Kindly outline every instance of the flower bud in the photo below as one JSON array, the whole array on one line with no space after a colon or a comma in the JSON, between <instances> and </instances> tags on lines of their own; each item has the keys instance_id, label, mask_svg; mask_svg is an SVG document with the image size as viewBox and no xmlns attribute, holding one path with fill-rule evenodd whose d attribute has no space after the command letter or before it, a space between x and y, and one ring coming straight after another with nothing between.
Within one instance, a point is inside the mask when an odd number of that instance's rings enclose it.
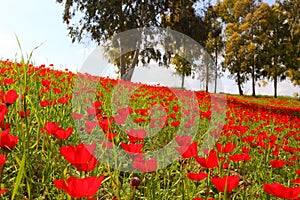
<instances>
[{"instance_id":1,"label":"flower bud","mask_svg":"<svg viewBox=\"0 0 300 200\"><path fill-rule=\"evenodd\" d=\"M130 181L130 186L133 187L138 187L140 183L140 179L137 177L133 177Z\"/></svg>"}]
</instances>

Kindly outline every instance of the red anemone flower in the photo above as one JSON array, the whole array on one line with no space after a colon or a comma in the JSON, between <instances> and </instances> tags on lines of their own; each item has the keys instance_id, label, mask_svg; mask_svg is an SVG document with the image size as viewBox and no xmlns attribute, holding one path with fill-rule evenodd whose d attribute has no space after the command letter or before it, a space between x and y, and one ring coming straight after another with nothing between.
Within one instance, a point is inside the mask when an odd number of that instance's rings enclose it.
<instances>
[{"instance_id":1,"label":"red anemone flower","mask_svg":"<svg viewBox=\"0 0 300 200\"><path fill-rule=\"evenodd\" d=\"M0 190L0 195L5 193L7 190L7 188L4 188Z\"/></svg>"},{"instance_id":2,"label":"red anemone flower","mask_svg":"<svg viewBox=\"0 0 300 200\"><path fill-rule=\"evenodd\" d=\"M0 147L3 148L13 149L16 145L18 142L18 136L13 136L9 134L10 129L8 129L4 130L4 131L0 133Z\"/></svg>"},{"instance_id":3,"label":"red anemone flower","mask_svg":"<svg viewBox=\"0 0 300 200\"><path fill-rule=\"evenodd\" d=\"M5 116L8 112L8 110L5 104L0 104L0 121L2 122Z\"/></svg>"},{"instance_id":4,"label":"red anemone flower","mask_svg":"<svg viewBox=\"0 0 300 200\"><path fill-rule=\"evenodd\" d=\"M295 199L299 196L300 192L300 187L290 188L284 186L278 183L267 184L263 183L263 187L265 192L271 194L273 196L286 199Z\"/></svg>"},{"instance_id":5,"label":"red anemone flower","mask_svg":"<svg viewBox=\"0 0 300 200\"><path fill-rule=\"evenodd\" d=\"M214 184L218 191L222 192L226 191L227 192L231 192L239 183L238 176L224 176L223 178L215 177L214 176L211 180L213 184Z\"/></svg>"},{"instance_id":6,"label":"red anemone flower","mask_svg":"<svg viewBox=\"0 0 300 200\"><path fill-rule=\"evenodd\" d=\"M272 168L282 168L285 164L285 162L286 161L277 159L275 160L270 161L270 164Z\"/></svg>"},{"instance_id":7,"label":"red anemone flower","mask_svg":"<svg viewBox=\"0 0 300 200\"><path fill-rule=\"evenodd\" d=\"M60 128L58 128L53 134L57 139L64 140L68 138L72 133L73 130L72 127L69 127L69 128L65 130L66 129Z\"/></svg>"},{"instance_id":8,"label":"red anemone flower","mask_svg":"<svg viewBox=\"0 0 300 200\"><path fill-rule=\"evenodd\" d=\"M6 163L6 159L5 155L1 154L0 155L0 166L2 166Z\"/></svg>"},{"instance_id":9,"label":"red anemone flower","mask_svg":"<svg viewBox=\"0 0 300 200\"><path fill-rule=\"evenodd\" d=\"M60 180L54 180L53 182L56 188L64 190L67 193L73 198L91 197L95 195L99 188L104 178L104 174L100 177L91 177L83 178L69 177L66 181L62 179Z\"/></svg>"},{"instance_id":10,"label":"red anemone flower","mask_svg":"<svg viewBox=\"0 0 300 200\"><path fill-rule=\"evenodd\" d=\"M251 155L250 157L247 153L242 153L244 154L237 154L229 155L228 158L234 162L236 162L245 161L245 162L250 160L251 159Z\"/></svg>"},{"instance_id":11,"label":"red anemone flower","mask_svg":"<svg viewBox=\"0 0 300 200\"><path fill-rule=\"evenodd\" d=\"M74 146L71 145L69 146L64 146L60 148L60 151L63 157L69 162L74 165L77 169L88 172L91 171L95 168L98 163L97 159L95 158L93 154L96 147L96 144L94 143L90 145L84 144L82 143L74 147Z\"/></svg>"},{"instance_id":12,"label":"red anemone flower","mask_svg":"<svg viewBox=\"0 0 300 200\"><path fill-rule=\"evenodd\" d=\"M124 150L129 154L135 154L142 153L143 144L128 144L121 142L121 145Z\"/></svg>"},{"instance_id":13,"label":"red anemone flower","mask_svg":"<svg viewBox=\"0 0 300 200\"><path fill-rule=\"evenodd\" d=\"M46 122L45 126L46 127L42 129L47 132L49 135L52 134L53 134L58 130L59 126L59 122L55 124L54 122Z\"/></svg>"},{"instance_id":14,"label":"red anemone flower","mask_svg":"<svg viewBox=\"0 0 300 200\"><path fill-rule=\"evenodd\" d=\"M202 172L198 173L197 174L195 173L188 173L188 175L187 175L189 179L193 180L198 181L205 179L208 175L207 173Z\"/></svg>"},{"instance_id":15,"label":"red anemone flower","mask_svg":"<svg viewBox=\"0 0 300 200\"><path fill-rule=\"evenodd\" d=\"M181 154L183 158L190 158L197 155L197 150L198 152L197 146L198 148L198 144L197 142L193 142L192 144L187 146L175 147L176 150Z\"/></svg>"},{"instance_id":16,"label":"red anemone flower","mask_svg":"<svg viewBox=\"0 0 300 200\"><path fill-rule=\"evenodd\" d=\"M206 158L202 158L204 157L198 156L196 154L195 158L199 164L203 167L208 168L213 168L218 166L218 158L215 150L211 150L209 153L208 157Z\"/></svg>"},{"instance_id":17,"label":"red anemone flower","mask_svg":"<svg viewBox=\"0 0 300 200\"><path fill-rule=\"evenodd\" d=\"M6 93L5 98L5 103L8 105L13 104L16 100L18 97L18 95L15 90L10 90Z\"/></svg>"},{"instance_id":18,"label":"red anemone flower","mask_svg":"<svg viewBox=\"0 0 300 200\"><path fill-rule=\"evenodd\" d=\"M217 142L219 143L216 143L216 146L219 153L229 153L233 151L235 149L236 145L236 144L231 143L233 142L229 142L223 147L221 143Z\"/></svg>"}]
</instances>

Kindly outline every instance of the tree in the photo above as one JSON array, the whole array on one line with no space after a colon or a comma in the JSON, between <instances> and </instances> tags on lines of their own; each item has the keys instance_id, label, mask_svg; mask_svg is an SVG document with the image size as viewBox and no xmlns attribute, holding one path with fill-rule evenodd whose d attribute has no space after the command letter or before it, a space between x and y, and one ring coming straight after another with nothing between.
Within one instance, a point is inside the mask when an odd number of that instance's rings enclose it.
<instances>
[{"instance_id":1,"label":"tree","mask_svg":"<svg viewBox=\"0 0 300 200\"><path fill-rule=\"evenodd\" d=\"M285 18L280 11L280 8L278 4L274 4L267 11L269 15L268 18L268 29L264 32L267 37L263 40L264 51L261 55L264 61L264 73L267 78L273 80L274 86L274 97L277 98L277 89L278 81L282 81L286 78L287 64L289 57L286 53L287 49L289 49L290 44L289 39L289 34L290 36L288 25L285 21Z\"/></svg>"},{"instance_id":2,"label":"tree","mask_svg":"<svg viewBox=\"0 0 300 200\"><path fill-rule=\"evenodd\" d=\"M181 86L182 90L184 88L184 84L185 76L189 76L191 75L192 67L190 62L189 62L184 58L178 54L177 54L172 58L171 59L171 63L175 65L175 69L177 74L181 75Z\"/></svg>"},{"instance_id":3,"label":"tree","mask_svg":"<svg viewBox=\"0 0 300 200\"><path fill-rule=\"evenodd\" d=\"M196 2L195 0L185 1L187 0L175 0L170 3L170 11L169 15L163 16L162 21L162 26L173 29L190 37L197 42L202 45L206 39L208 30L204 21L201 16L197 15L196 11L194 6ZM194 64L195 60L200 59L196 55L200 53L196 52L196 54L193 49L186 45L182 38L180 43L182 44L181 49L190 60L186 60L181 53L172 52L171 57L171 63L175 65L175 69L177 74L181 75L182 83L181 87L184 88L184 81L185 77L194 74L197 68L197 64ZM169 49L175 49L173 46Z\"/></svg>"},{"instance_id":4,"label":"tree","mask_svg":"<svg viewBox=\"0 0 300 200\"><path fill-rule=\"evenodd\" d=\"M243 72L242 64L244 59L243 53L244 51L244 47L243 49L244 43L243 39L241 36L238 32L233 32L226 42L225 53L225 58L222 64L223 64L224 69L226 69L231 73L230 78L235 78L235 80L238 86L238 90L240 95L243 95L242 84L247 80L247 76Z\"/></svg>"},{"instance_id":5,"label":"tree","mask_svg":"<svg viewBox=\"0 0 300 200\"><path fill-rule=\"evenodd\" d=\"M105 0L101 1L97 0L55 0L59 3L63 4L64 8L63 18L63 22L66 23L69 31L69 35L74 43L76 41L81 42L85 39L88 38L94 41L98 44L105 41L114 35L128 30L142 27L157 26L160 24L159 16L167 12L169 5L169 1L153 1L149 3L145 0L140 1L138 0L127 0L129 1L117 0L111 1ZM119 42L120 50L119 48L120 56L119 65L122 79L130 80L131 76L130 74L126 77L124 77L126 73L137 65L139 56L141 52L138 47L140 45L138 39L136 45L137 47L135 51L127 54L124 54L122 49L127 41L120 39ZM129 60L131 64L129 67ZM144 51L145 55L146 51Z\"/></svg>"},{"instance_id":6,"label":"tree","mask_svg":"<svg viewBox=\"0 0 300 200\"><path fill-rule=\"evenodd\" d=\"M245 39L245 52L244 50L245 57L244 70L251 75L252 83L252 96L256 95L255 89L256 81L260 78L261 74L261 69L262 65L261 65L259 57L261 48L262 48L261 43L259 39L260 35L263 34L263 30L261 26L261 20L263 20L265 16L261 15L260 8L261 4L255 0L244 0L246 15L240 27L242 35Z\"/></svg>"},{"instance_id":7,"label":"tree","mask_svg":"<svg viewBox=\"0 0 300 200\"><path fill-rule=\"evenodd\" d=\"M280 12L284 15L285 21L284 21L288 26L290 35L288 48L286 48L285 59L285 64L287 67L287 72L286 74L294 84L296 87L296 85L300 85L300 8L299 1L297 0L285 0L281 2L280 1L276 1L279 6Z\"/></svg>"},{"instance_id":8,"label":"tree","mask_svg":"<svg viewBox=\"0 0 300 200\"><path fill-rule=\"evenodd\" d=\"M229 78L234 78L237 83L240 96L243 95L242 85L248 78L246 75L246 70L247 62L245 52L246 39L241 28L241 24L242 24L247 14L247 2L243 0L224 0L219 6L219 10L220 16L224 22L226 26L225 31L225 55L224 60L222 64L223 68L223 71L228 70L230 74Z\"/></svg>"},{"instance_id":9,"label":"tree","mask_svg":"<svg viewBox=\"0 0 300 200\"><path fill-rule=\"evenodd\" d=\"M218 3L216 6L209 6L207 12L205 16L205 20L209 30L208 37L205 44L206 49L209 54L213 57L214 61L214 93L218 92L217 91L217 80L220 75L219 76L218 58L219 53L223 51L223 48L224 44L222 36L222 23L219 16L218 11L219 5L218 7ZM206 90L208 91L208 82L207 80ZM207 74L207 78L205 79L208 79L209 74ZM207 71L208 73L208 68Z\"/></svg>"},{"instance_id":10,"label":"tree","mask_svg":"<svg viewBox=\"0 0 300 200\"><path fill-rule=\"evenodd\" d=\"M197 0L187 1L179 0L173 1L169 0L159 1L137 0L116 0L112 1L104 0L55 0L59 3L63 4L64 8L63 18L63 22L67 24L69 35L73 41L81 42L86 38L90 39L98 44L105 42L114 35L132 29L148 27L168 27L188 35L193 38L198 36L191 30L197 30L192 26L200 21L195 16L193 5ZM118 59L110 60L119 67L121 75L121 79L130 80L134 69L140 61L144 63L149 61L149 59L154 59L155 61L166 62L170 61L170 52L161 52L154 49L147 49L141 50L143 33L133 40L136 41L134 50L130 52L126 52L124 48L130 42L130 39L122 38L118 38L118 44L114 44L113 47L118 47L119 49L110 48L111 54L120 54ZM171 23L166 23L166 16L170 16ZM174 20L177 16L181 17L179 21ZM182 29L182 24L189 28Z\"/></svg>"}]
</instances>

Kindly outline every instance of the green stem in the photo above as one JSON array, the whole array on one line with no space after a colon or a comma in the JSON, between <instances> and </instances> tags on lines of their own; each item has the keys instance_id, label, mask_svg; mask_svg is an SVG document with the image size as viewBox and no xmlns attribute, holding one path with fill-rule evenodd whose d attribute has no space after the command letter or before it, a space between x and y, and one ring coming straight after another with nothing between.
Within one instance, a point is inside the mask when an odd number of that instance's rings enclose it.
<instances>
[{"instance_id":1,"label":"green stem","mask_svg":"<svg viewBox=\"0 0 300 200\"><path fill-rule=\"evenodd\" d=\"M135 199L135 195L136 187L134 185L132 192L132 194L131 199L134 200Z\"/></svg>"}]
</instances>

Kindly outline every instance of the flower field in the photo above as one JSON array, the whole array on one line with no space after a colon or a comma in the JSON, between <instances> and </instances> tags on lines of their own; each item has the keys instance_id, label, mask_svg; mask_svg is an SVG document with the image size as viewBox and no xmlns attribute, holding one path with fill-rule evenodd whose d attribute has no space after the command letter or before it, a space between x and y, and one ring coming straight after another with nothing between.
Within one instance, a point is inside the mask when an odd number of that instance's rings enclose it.
<instances>
[{"instance_id":1,"label":"flower field","mask_svg":"<svg viewBox=\"0 0 300 200\"><path fill-rule=\"evenodd\" d=\"M2 199L129 199L195 199L300 199L300 101L296 99L256 98L198 92L132 83L84 74L75 74L67 70L63 71L54 70L46 66L34 66L28 63L17 63L8 61L0 61L0 151L0 191Z\"/></svg>"}]
</instances>

